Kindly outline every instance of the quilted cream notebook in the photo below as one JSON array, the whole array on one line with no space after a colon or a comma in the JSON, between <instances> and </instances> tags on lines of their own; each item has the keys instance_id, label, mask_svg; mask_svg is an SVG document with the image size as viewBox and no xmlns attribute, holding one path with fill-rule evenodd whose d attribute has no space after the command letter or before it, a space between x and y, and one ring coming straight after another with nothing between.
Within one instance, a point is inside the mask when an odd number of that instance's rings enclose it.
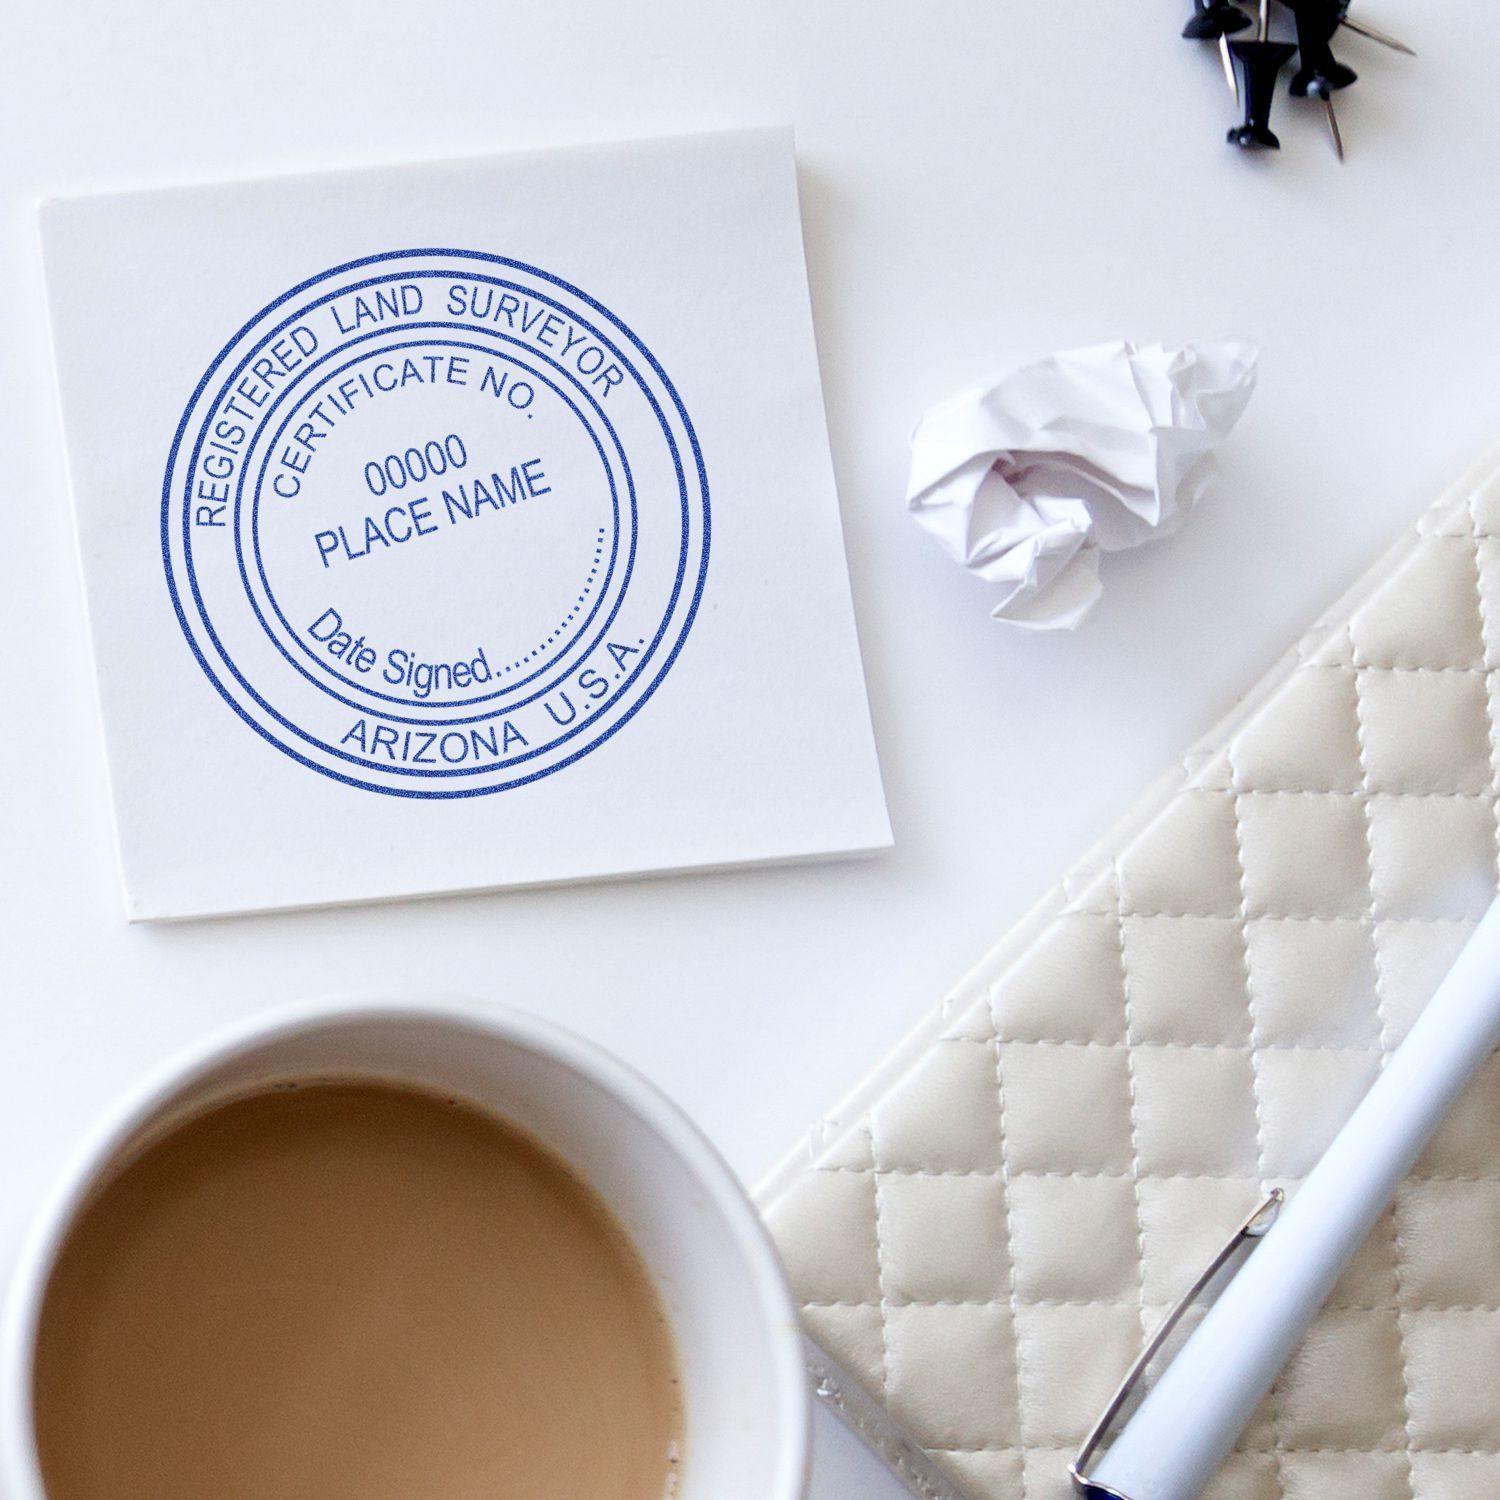
<instances>
[{"instance_id":1,"label":"quilted cream notebook","mask_svg":"<svg viewBox=\"0 0 1500 1500\"><path fill-rule=\"evenodd\" d=\"M810 1334L957 1479L980 1500L1064 1500L1066 1463L1145 1337L1269 1184L1296 1188L1428 998L1496 888L1500 671L1500 455L1468 473L1373 572L962 982L934 1015L763 1185L761 1203L788 1265ZM1354 1263L1208 1495L1217 1500L1460 1500L1500 1494L1500 1057L1487 1063Z\"/></svg>"}]
</instances>

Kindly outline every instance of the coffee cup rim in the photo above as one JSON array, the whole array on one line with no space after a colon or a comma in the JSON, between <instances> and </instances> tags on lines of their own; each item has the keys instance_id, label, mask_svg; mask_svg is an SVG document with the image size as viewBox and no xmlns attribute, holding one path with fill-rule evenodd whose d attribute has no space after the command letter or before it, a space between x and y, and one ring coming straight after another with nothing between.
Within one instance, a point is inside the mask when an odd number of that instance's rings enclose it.
<instances>
[{"instance_id":1,"label":"coffee cup rim","mask_svg":"<svg viewBox=\"0 0 1500 1500\"><path fill-rule=\"evenodd\" d=\"M473 1029L562 1066L614 1098L661 1139L690 1172L745 1257L774 1358L776 1475L766 1500L800 1500L805 1493L811 1442L811 1398L796 1307L774 1244L746 1191L721 1153L677 1104L629 1062L564 1026L508 1004L449 994L405 997L335 994L285 1004L216 1028L156 1064L101 1111L72 1150L23 1237L0 1315L0 1472L11 1500L47 1500L35 1447L32 1368L43 1296L61 1243L95 1182L142 1126L165 1105L217 1068L270 1042L294 1039L334 1024L382 1021L432 1023Z\"/></svg>"}]
</instances>

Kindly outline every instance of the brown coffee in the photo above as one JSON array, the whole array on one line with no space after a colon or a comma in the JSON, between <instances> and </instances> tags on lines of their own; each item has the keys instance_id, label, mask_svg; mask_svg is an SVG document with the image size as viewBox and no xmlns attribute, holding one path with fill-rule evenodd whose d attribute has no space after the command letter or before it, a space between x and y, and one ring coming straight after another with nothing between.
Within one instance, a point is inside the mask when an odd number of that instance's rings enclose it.
<instances>
[{"instance_id":1,"label":"brown coffee","mask_svg":"<svg viewBox=\"0 0 1500 1500\"><path fill-rule=\"evenodd\" d=\"M379 1084L326 1083L268 1092L223 1105L173 1130L124 1167L88 1204L64 1245L43 1305L35 1381L36 1425L48 1500L633 1500L657 1500L670 1491L683 1419L674 1349L655 1290L625 1236L590 1190L529 1137L461 1103Z\"/></svg>"}]
</instances>

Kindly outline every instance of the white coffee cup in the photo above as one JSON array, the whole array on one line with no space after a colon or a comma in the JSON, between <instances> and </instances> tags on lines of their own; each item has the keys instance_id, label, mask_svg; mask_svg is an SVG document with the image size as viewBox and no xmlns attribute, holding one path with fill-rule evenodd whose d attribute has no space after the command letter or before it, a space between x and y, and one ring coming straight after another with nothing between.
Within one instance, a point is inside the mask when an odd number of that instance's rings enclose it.
<instances>
[{"instance_id":1,"label":"white coffee cup","mask_svg":"<svg viewBox=\"0 0 1500 1500\"><path fill-rule=\"evenodd\" d=\"M673 1328L683 1380L686 1437L677 1500L798 1500L804 1493L809 1444L809 1394L796 1315L778 1260L758 1217L730 1169L684 1115L640 1075L599 1048L557 1027L510 1009L471 1002L402 1003L317 1001L270 1015L211 1037L160 1069L107 1113L77 1152L27 1240L11 1284L0 1334L0 1468L6 1500L46 1500L33 1432L32 1375L40 1309L55 1256L79 1208L111 1167L149 1138L223 1098L289 1078L379 1078L452 1092L520 1126L561 1156L598 1193L631 1237L656 1283Z\"/></svg>"}]
</instances>

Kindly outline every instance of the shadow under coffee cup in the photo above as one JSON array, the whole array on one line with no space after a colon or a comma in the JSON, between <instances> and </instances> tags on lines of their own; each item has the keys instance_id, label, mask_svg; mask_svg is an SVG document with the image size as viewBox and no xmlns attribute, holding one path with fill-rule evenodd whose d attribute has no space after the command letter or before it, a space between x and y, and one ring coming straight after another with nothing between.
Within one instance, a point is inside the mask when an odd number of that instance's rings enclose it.
<instances>
[{"instance_id":1,"label":"shadow under coffee cup","mask_svg":"<svg viewBox=\"0 0 1500 1500\"><path fill-rule=\"evenodd\" d=\"M462 1001L428 1005L316 1001L211 1038L160 1070L107 1114L78 1151L31 1233L13 1277L0 1336L0 1467L8 1500L48 1500L37 1443L35 1395L38 1337L49 1281L68 1236L101 1184L142 1149L221 1103L291 1082L376 1082L442 1094L520 1130L557 1158L594 1194L627 1237L653 1285L671 1333L681 1385L682 1440L672 1500L798 1500L803 1495L809 1444L809 1398L795 1310L770 1241L734 1175L692 1124L640 1075L588 1042L519 1012Z\"/></svg>"}]
</instances>

